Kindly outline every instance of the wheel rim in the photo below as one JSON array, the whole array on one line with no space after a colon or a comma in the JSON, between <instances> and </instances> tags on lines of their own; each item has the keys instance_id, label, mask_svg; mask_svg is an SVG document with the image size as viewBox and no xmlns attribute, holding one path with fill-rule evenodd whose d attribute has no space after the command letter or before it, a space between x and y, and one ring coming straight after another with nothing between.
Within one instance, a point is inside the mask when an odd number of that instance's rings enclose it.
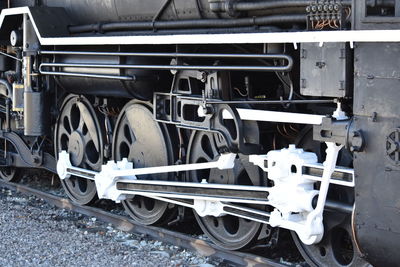
<instances>
[{"instance_id":1,"label":"wheel rim","mask_svg":"<svg viewBox=\"0 0 400 267\"><path fill-rule=\"evenodd\" d=\"M165 125L160 124L153 119L153 115L151 108L142 104L133 101L128 103L122 111L116 125L113 144L113 158L118 161L124 158L133 163L134 168L165 166L172 163L172 154L171 141ZM135 196L132 198L122 202L125 209L130 216L136 221L145 225L149 225L159 223L163 219L168 207L167 203L140 196ZM142 175L137 177L138 179L155 180L168 180L171 176L167 174L158 174L154 175Z\"/></svg>"},{"instance_id":2,"label":"wheel rim","mask_svg":"<svg viewBox=\"0 0 400 267\"><path fill-rule=\"evenodd\" d=\"M103 161L103 149L102 134L96 114L88 100L85 97L71 96L66 99L63 105L57 124L56 133L56 154L63 150L67 151L70 155L70 159L73 166L78 166L87 169L100 171ZM91 202L96 196L96 187L94 181L74 176L61 182L68 196L75 202L83 205Z\"/></svg>"},{"instance_id":3,"label":"wheel rim","mask_svg":"<svg viewBox=\"0 0 400 267\"><path fill-rule=\"evenodd\" d=\"M226 249L233 250L241 249L250 246L257 239L262 225L259 223L229 215L218 217L210 216L202 217L195 213L196 219L205 234L216 244ZM235 167L230 170L221 170L217 169L194 171L189 171L189 180L193 182L201 182L204 178L209 183L231 184L250 185L262 185L262 178L258 168L249 162L247 156L239 156L235 161ZM205 132L194 132L189 143L188 163L198 163L216 161L220 155L218 152L214 134Z\"/></svg>"},{"instance_id":4,"label":"wheel rim","mask_svg":"<svg viewBox=\"0 0 400 267\"><path fill-rule=\"evenodd\" d=\"M292 232L292 236L300 252L308 263L312 266L330 266L334 267L343 266L370 266L360 256L356 248L356 244L352 235L351 222L351 215L326 210L324 213L324 236L320 243L309 246L302 243L296 233ZM298 147L302 148L306 151L317 153L319 159L324 158L325 147L319 142L313 140L312 135L312 128L305 128L296 142ZM331 185L328 194L328 198L349 203L353 203L354 199L354 192L352 189ZM352 163L352 157L350 153L343 149L338 156L338 165L350 167Z\"/></svg>"}]
</instances>

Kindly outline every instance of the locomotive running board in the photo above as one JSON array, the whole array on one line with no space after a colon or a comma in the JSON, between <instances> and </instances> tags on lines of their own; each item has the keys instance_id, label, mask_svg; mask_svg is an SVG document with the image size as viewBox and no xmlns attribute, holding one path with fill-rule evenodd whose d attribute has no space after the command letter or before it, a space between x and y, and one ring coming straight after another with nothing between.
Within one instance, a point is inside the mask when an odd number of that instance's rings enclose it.
<instances>
[{"instance_id":1,"label":"locomotive running board","mask_svg":"<svg viewBox=\"0 0 400 267\"><path fill-rule=\"evenodd\" d=\"M296 50L299 43L318 43L322 46L324 43L337 42L348 42L352 48L356 42L400 42L400 30L362 30L340 31L310 31L288 32L256 33L204 34L183 34L161 35L131 35L71 37L65 29L69 22L64 10L60 8L47 8L46 14L51 23L40 19L43 15L43 9L36 7L19 7L15 8L3 9L0 15L0 29L6 27L8 20L19 15L24 15L32 21L33 29L37 36L41 45L102 45L163 44L228 44L263 43L292 43ZM50 24L58 29L58 34L55 36L48 34L56 32L47 30Z\"/></svg>"}]
</instances>

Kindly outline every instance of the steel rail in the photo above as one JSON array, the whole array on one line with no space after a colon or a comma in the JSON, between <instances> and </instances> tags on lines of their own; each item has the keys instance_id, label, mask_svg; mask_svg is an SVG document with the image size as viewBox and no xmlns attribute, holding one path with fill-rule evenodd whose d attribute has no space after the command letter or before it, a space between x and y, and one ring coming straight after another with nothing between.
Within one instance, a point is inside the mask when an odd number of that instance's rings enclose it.
<instances>
[{"instance_id":1,"label":"steel rail","mask_svg":"<svg viewBox=\"0 0 400 267\"><path fill-rule=\"evenodd\" d=\"M65 198L57 196L23 185L0 180L0 187L4 187L17 192L27 195L32 195L42 199L48 203L57 207L69 210L83 214L87 216L93 216L104 222L113 224L115 228L122 231L143 234L154 239L165 242L196 252L201 255L210 257L223 259L239 266L250 266L259 267L263 266L280 267L289 266L264 257L236 251L228 251L208 242L177 232L161 228L150 226L145 226L138 224L126 217L114 214L101 209L88 206L80 206Z\"/></svg>"}]
</instances>

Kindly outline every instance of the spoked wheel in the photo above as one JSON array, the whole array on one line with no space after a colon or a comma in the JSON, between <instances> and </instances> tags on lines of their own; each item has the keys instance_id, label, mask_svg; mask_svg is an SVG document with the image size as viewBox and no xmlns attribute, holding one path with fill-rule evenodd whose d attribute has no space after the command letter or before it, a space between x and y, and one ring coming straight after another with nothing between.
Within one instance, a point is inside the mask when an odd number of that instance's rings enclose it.
<instances>
[{"instance_id":1,"label":"spoked wheel","mask_svg":"<svg viewBox=\"0 0 400 267\"><path fill-rule=\"evenodd\" d=\"M18 180L19 179L21 174L21 170L16 168L17 167L1 167L0 170L0 179L1 179L8 182L14 182ZM8 141L4 139L0 139L0 149L3 151L15 151L15 149L13 145ZM1 129L5 129L5 124L3 124Z\"/></svg>"},{"instance_id":2,"label":"spoked wheel","mask_svg":"<svg viewBox=\"0 0 400 267\"><path fill-rule=\"evenodd\" d=\"M134 101L130 101L121 112L116 125L113 140L113 158L118 161L127 158L129 162L133 162L133 168L164 166L173 164L173 153L171 140L166 126L155 121L150 106ZM130 216L136 221L145 225L149 225L163 222L166 216L171 215L172 212L168 210L168 203L163 202L140 196L135 196L132 198L122 202L125 209ZM168 180L172 177L168 174L156 174L152 175L142 175L137 177L138 179L153 180Z\"/></svg>"},{"instance_id":3,"label":"spoked wheel","mask_svg":"<svg viewBox=\"0 0 400 267\"><path fill-rule=\"evenodd\" d=\"M100 171L103 161L103 140L101 128L96 114L90 103L85 97L72 95L66 98L62 107L60 115L58 119L55 136L56 140L56 154L63 150L69 153L72 165L92 170ZM96 189L94 181L74 176L62 181L62 184L69 197L75 202L82 205L90 203L96 196Z\"/></svg>"},{"instance_id":4,"label":"spoked wheel","mask_svg":"<svg viewBox=\"0 0 400 267\"><path fill-rule=\"evenodd\" d=\"M307 262L312 266L327 266L331 267L346 266L358 267L359 266L370 266L360 256L353 237L351 226L351 214L347 214L326 210L324 213L324 236L320 243L309 246L302 243L296 233L292 232L292 236L300 252ZM325 157L324 155L326 147L322 144L312 139L312 128L306 128L301 134L297 142L297 146L307 151L316 153L320 159ZM331 185L328 194L328 199L339 201L350 204L354 202L354 193L353 189L335 185ZM338 159L338 165L350 167L352 163L352 157L350 153L343 149L339 154Z\"/></svg>"},{"instance_id":5,"label":"spoked wheel","mask_svg":"<svg viewBox=\"0 0 400 267\"><path fill-rule=\"evenodd\" d=\"M259 235L262 224L252 221L228 215L219 217L210 216L202 217L195 213L196 219L205 234L215 243L219 246L229 250L236 250L251 246ZM247 156L239 155L235 161L235 167L229 170L209 169L188 172L189 180L193 182L201 182L204 178L209 183L247 185L263 185L262 176L258 168L249 162ZM216 134L198 131L193 133L190 140L188 154L188 163L199 163L217 161L220 155L218 151L215 138Z\"/></svg>"},{"instance_id":6,"label":"spoked wheel","mask_svg":"<svg viewBox=\"0 0 400 267\"><path fill-rule=\"evenodd\" d=\"M3 167L1 168L0 169L0 179L4 180L8 182L16 181L18 178L18 170L14 167Z\"/></svg>"},{"instance_id":7,"label":"spoked wheel","mask_svg":"<svg viewBox=\"0 0 400 267\"><path fill-rule=\"evenodd\" d=\"M13 182L17 181L20 177L20 170L19 170L15 167L1 167L0 170L0 179L1 179L8 182ZM12 144L8 141L6 141L3 139L4 140L0 140L0 146L1 150L14 150L14 148Z\"/></svg>"}]
</instances>

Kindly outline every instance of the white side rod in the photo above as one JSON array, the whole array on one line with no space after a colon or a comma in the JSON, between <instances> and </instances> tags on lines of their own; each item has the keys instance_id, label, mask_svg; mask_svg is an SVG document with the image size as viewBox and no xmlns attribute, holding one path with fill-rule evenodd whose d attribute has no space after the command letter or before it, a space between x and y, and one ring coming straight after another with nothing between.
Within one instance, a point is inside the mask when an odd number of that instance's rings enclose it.
<instances>
[{"instance_id":1,"label":"white side rod","mask_svg":"<svg viewBox=\"0 0 400 267\"><path fill-rule=\"evenodd\" d=\"M230 153L228 154L222 154L217 161L211 162L177 165L154 167L138 168L134 169L112 170L113 177L125 177L141 175L163 173L187 171L216 168L221 169L232 169L234 166L234 162L237 154ZM100 174L97 172L73 166L72 165L69 159L69 154L65 151L61 151L59 154L59 158L57 164L57 172L61 179L65 179L73 175L88 179L93 180L95 175ZM103 169L107 165L103 165Z\"/></svg>"},{"instance_id":2,"label":"white side rod","mask_svg":"<svg viewBox=\"0 0 400 267\"><path fill-rule=\"evenodd\" d=\"M275 122L286 123L294 123L303 124L318 125L322 124L322 119L326 116L320 115L306 114L300 113L280 112L276 111L260 110L248 109L238 108L237 110L239 115L242 120L253 121ZM224 119L231 119L233 118L232 114L228 111L224 110L222 114ZM205 115L203 111L203 108L199 106L198 111L198 117L204 117Z\"/></svg>"},{"instance_id":3,"label":"white side rod","mask_svg":"<svg viewBox=\"0 0 400 267\"><path fill-rule=\"evenodd\" d=\"M164 173L185 171L189 171L196 170L217 168L222 170L225 169L232 169L234 166L234 162L237 154L230 153L228 154L222 154L218 160L218 161L202 163L175 165L155 167L138 168L134 169L124 170L115 170L112 174L116 177L133 176L151 174Z\"/></svg>"}]
</instances>

